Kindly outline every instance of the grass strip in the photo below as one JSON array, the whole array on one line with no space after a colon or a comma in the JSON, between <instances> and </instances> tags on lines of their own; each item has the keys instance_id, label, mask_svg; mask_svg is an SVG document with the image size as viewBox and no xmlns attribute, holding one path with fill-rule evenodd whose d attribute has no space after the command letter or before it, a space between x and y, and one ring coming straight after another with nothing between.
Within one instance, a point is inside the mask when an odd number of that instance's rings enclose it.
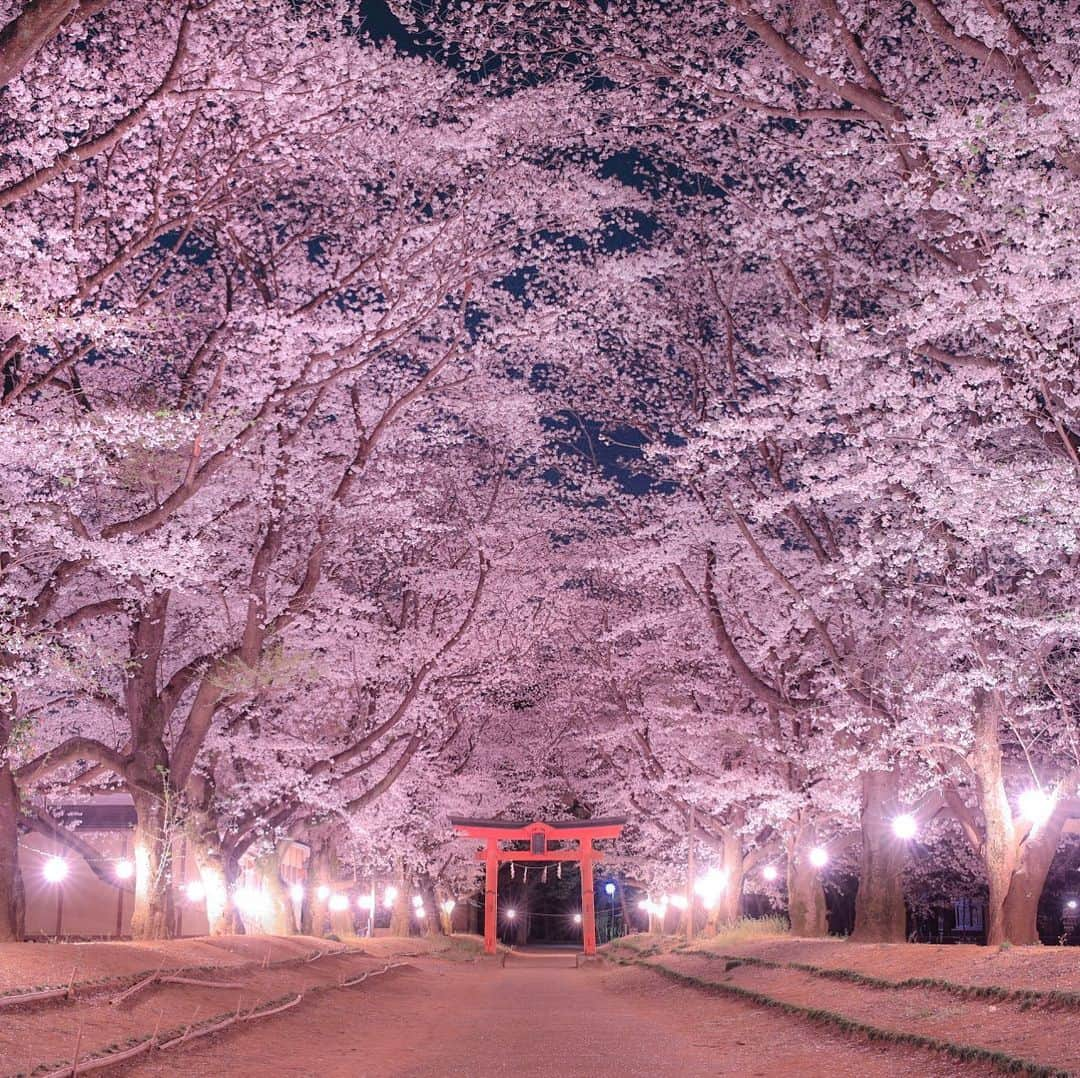
<instances>
[{"instance_id":1,"label":"grass strip","mask_svg":"<svg viewBox=\"0 0 1080 1078\"><path fill-rule=\"evenodd\" d=\"M1019 1004L1024 1010L1036 1006L1062 1009L1080 1009L1080 992L1060 990L1016 989L992 985L982 986L961 984L938 978L922 977L894 981L845 968L823 967L797 962L778 962L758 957L726 954L704 950L682 950L682 954L726 961L728 970L743 965L778 970L793 970L822 978L846 982L881 990L936 990L959 998L971 1000L983 999Z\"/></svg>"},{"instance_id":2,"label":"grass strip","mask_svg":"<svg viewBox=\"0 0 1080 1078\"><path fill-rule=\"evenodd\" d=\"M304 955L287 957L270 962L252 959L232 964L221 963L159 968L155 975L146 970L79 981L72 980L65 986L51 983L28 987L9 994L0 995L0 1008L25 1006L36 1003L52 1002L60 999L73 1000L80 994L84 996L115 989L134 986L144 979L156 976L163 982L168 978L193 973L211 973L216 972L247 973L265 969L275 969L304 964L321 958L348 955L363 955L362 951L346 947ZM219 986L207 983L211 987Z\"/></svg>"},{"instance_id":3,"label":"grass strip","mask_svg":"<svg viewBox=\"0 0 1080 1078\"><path fill-rule=\"evenodd\" d=\"M804 1006L777 999L761 992L735 985L713 981L687 974L655 962L646 962L636 958L632 964L655 970L672 981L712 993L729 995L789 1015L803 1018L848 1034L860 1035L874 1042L907 1046L941 1053L963 1062L986 1063L1005 1073L1030 1075L1034 1078L1070 1078L1070 1072L1046 1066L1001 1052L957 1043L912 1032L883 1029L823 1008Z\"/></svg>"},{"instance_id":4,"label":"grass strip","mask_svg":"<svg viewBox=\"0 0 1080 1078\"><path fill-rule=\"evenodd\" d=\"M245 1013L238 1011L224 1012L158 1033L148 1039L142 1035L135 1036L122 1043L111 1044L96 1053L79 1059L78 1071L98 1069L115 1064L147 1050L176 1048L187 1042L224 1030L236 1023L264 1018L295 1006L309 996L353 986L359 980L342 984L314 985L305 990L257 1003L252 1010ZM20 1072L11 1078L61 1078L72 1073L75 1066L74 1060L38 1064L30 1073ZM368 971L361 980L367 977L385 973L405 963L395 962L373 971Z\"/></svg>"}]
</instances>

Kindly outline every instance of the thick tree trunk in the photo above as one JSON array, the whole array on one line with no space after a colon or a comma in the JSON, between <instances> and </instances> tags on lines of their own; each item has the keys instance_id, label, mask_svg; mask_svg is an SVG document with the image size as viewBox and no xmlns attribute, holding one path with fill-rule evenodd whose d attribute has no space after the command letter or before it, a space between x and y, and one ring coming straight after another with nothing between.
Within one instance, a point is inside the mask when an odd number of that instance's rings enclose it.
<instances>
[{"instance_id":1,"label":"thick tree trunk","mask_svg":"<svg viewBox=\"0 0 1080 1078\"><path fill-rule=\"evenodd\" d=\"M329 931L329 907L328 902L331 879L330 870L331 859L328 845L324 839L314 849L310 860L307 915L311 919L305 927L307 934L322 937Z\"/></svg>"},{"instance_id":2,"label":"thick tree trunk","mask_svg":"<svg viewBox=\"0 0 1080 1078\"><path fill-rule=\"evenodd\" d=\"M410 933L410 922L409 911L411 907L411 902L404 870L403 862L399 859L396 864L395 885L397 896L391 910L389 932L391 936L400 937L407 937Z\"/></svg>"},{"instance_id":3,"label":"thick tree trunk","mask_svg":"<svg viewBox=\"0 0 1080 1078\"><path fill-rule=\"evenodd\" d=\"M171 833L168 809L162 788L155 789L132 785L131 789L136 815L134 842L135 876L135 892L131 926L133 940L168 939L173 930L174 918L172 894Z\"/></svg>"},{"instance_id":4,"label":"thick tree trunk","mask_svg":"<svg viewBox=\"0 0 1080 1078\"><path fill-rule=\"evenodd\" d=\"M281 876L281 862L285 849L285 843L279 843L274 849L259 858L258 868L262 881L263 890L269 903L264 922L265 931L275 935L295 935L297 931L292 900ZM350 925L349 934L353 934Z\"/></svg>"},{"instance_id":5,"label":"thick tree trunk","mask_svg":"<svg viewBox=\"0 0 1080 1078\"><path fill-rule=\"evenodd\" d=\"M827 936L827 922L825 896L818 869L809 863L809 854L814 844L814 833L808 829L802 829L789 844L787 879L789 919L793 936L813 938Z\"/></svg>"},{"instance_id":6,"label":"thick tree trunk","mask_svg":"<svg viewBox=\"0 0 1080 1078\"><path fill-rule=\"evenodd\" d=\"M1037 911L1050 867L1061 840L1065 822L1064 812L1060 807L1048 821L1033 830L1025 839L1002 906L1003 937L1016 945L1031 945L1040 943L1037 927Z\"/></svg>"},{"instance_id":7,"label":"thick tree trunk","mask_svg":"<svg viewBox=\"0 0 1080 1078\"><path fill-rule=\"evenodd\" d=\"M243 931L242 923L231 898L239 875L239 868L222 847L216 832L201 831L197 834L189 834L189 839L206 897L206 921L211 935L231 935Z\"/></svg>"},{"instance_id":8,"label":"thick tree trunk","mask_svg":"<svg viewBox=\"0 0 1080 1078\"><path fill-rule=\"evenodd\" d=\"M987 945L1000 945L1009 939L1006 930L1004 908L1017 860L1018 847L1014 822L1005 787L1000 740L1000 704L991 692L979 692L975 700L975 737L971 760L985 832L982 854L989 892L986 922Z\"/></svg>"},{"instance_id":9,"label":"thick tree trunk","mask_svg":"<svg viewBox=\"0 0 1080 1078\"><path fill-rule=\"evenodd\" d=\"M19 793L9 765L5 761L0 767L0 942L21 940L24 933L24 892L18 857L18 835Z\"/></svg>"},{"instance_id":10,"label":"thick tree trunk","mask_svg":"<svg viewBox=\"0 0 1080 1078\"><path fill-rule=\"evenodd\" d=\"M423 898L425 907L426 915L423 926L424 935L433 936L444 935L441 912L434 886L429 877L425 875L419 879L419 892Z\"/></svg>"},{"instance_id":11,"label":"thick tree trunk","mask_svg":"<svg viewBox=\"0 0 1080 1078\"><path fill-rule=\"evenodd\" d=\"M906 912L902 877L908 854L907 843L893 834L890 817L896 813L898 804L898 776L894 771L863 772L861 779L862 794L861 819L862 842L853 939L862 942L904 942L906 938Z\"/></svg>"},{"instance_id":12,"label":"thick tree trunk","mask_svg":"<svg viewBox=\"0 0 1080 1078\"><path fill-rule=\"evenodd\" d=\"M194 810L187 817L187 831L189 846L193 852L204 891L209 935L216 936L240 933L244 930L232 900L239 873L238 866L223 847L216 826L208 814L201 810Z\"/></svg>"},{"instance_id":13,"label":"thick tree trunk","mask_svg":"<svg viewBox=\"0 0 1080 1078\"><path fill-rule=\"evenodd\" d=\"M721 860L719 871L723 878L723 885L716 896L714 905L706 910L705 935L714 937L720 927L733 925L741 917L745 874L744 867L744 851L736 827L728 827L723 830L720 850Z\"/></svg>"}]
</instances>

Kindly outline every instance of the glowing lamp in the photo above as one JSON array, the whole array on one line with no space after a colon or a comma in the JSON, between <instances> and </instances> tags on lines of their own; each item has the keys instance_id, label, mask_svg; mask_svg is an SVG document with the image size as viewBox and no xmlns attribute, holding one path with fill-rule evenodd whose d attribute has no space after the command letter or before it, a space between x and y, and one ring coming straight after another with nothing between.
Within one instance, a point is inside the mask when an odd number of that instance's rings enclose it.
<instances>
[{"instance_id":1,"label":"glowing lamp","mask_svg":"<svg viewBox=\"0 0 1080 1078\"><path fill-rule=\"evenodd\" d=\"M727 885L727 873L713 868L695 882L694 890L702 899L704 907L710 910L716 906L720 895Z\"/></svg>"},{"instance_id":2,"label":"glowing lamp","mask_svg":"<svg viewBox=\"0 0 1080 1078\"><path fill-rule=\"evenodd\" d=\"M616 887L615 883L608 881L604 886L604 890L606 894L610 897L614 896L616 891Z\"/></svg>"},{"instance_id":3,"label":"glowing lamp","mask_svg":"<svg viewBox=\"0 0 1080 1078\"><path fill-rule=\"evenodd\" d=\"M508 920L513 920L516 916L516 910L512 909L507 909L505 914Z\"/></svg>"},{"instance_id":4,"label":"glowing lamp","mask_svg":"<svg viewBox=\"0 0 1080 1078\"><path fill-rule=\"evenodd\" d=\"M304 889L302 885L298 884L293 884L290 889L290 896L294 902L299 903L303 901L304 895Z\"/></svg>"},{"instance_id":5,"label":"glowing lamp","mask_svg":"<svg viewBox=\"0 0 1080 1078\"><path fill-rule=\"evenodd\" d=\"M423 906L424 900L421 895L414 895L411 900L414 908L418 909Z\"/></svg>"},{"instance_id":6,"label":"glowing lamp","mask_svg":"<svg viewBox=\"0 0 1080 1078\"><path fill-rule=\"evenodd\" d=\"M676 908L680 910L685 910L688 904L686 896L681 894L674 894L669 896L670 903Z\"/></svg>"},{"instance_id":7,"label":"glowing lamp","mask_svg":"<svg viewBox=\"0 0 1080 1078\"><path fill-rule=\"evenodd\" d=\"M329 899L328 905L331 912L343 912L349 908L349 901L346 895L334 894Z\"/></svg>"},{"instance_id":8,"label":"glowing lamp","mask_svg":"<svg viewBox=\"0 0 1080 1078\"><path fill-rule=\"evenodd\" d=\"M234 902L237 908L242 914L252 917L259 915L264 908L265 898L262 892L251 888L241 888L234 893Z\"/></svg>"},{"instance_id":9,"label":"glowing lamp","mask_svg":"<svg viewBox=\"0 0 1080 1078\"><path fill-rule=\"evenodd\" d=\"M1066 902L1066 906L1069 910L1074 911L1078 909L1078 903L1076 899L1071 899Z\"/></svg>"},{"instance_id":10,"label":"glowing lamp","mask_svg":"<svg viewBox=\"0 0 1080 1078\"><path fill-rule=\"evenodd\" d=\"M415 914L418 919L422 920L426 918L426 910L424 906L419 906L415 908Z\"/></svg>"},{"instance_id":11,"label":"glowing lamp","mask_svg":"<svg viewBox=\"0 0 1080 1078\"><path fill-rule=\"evenodd\" d=\"M122 880L126 880L132 878L134 871L134 863L128 859L123 859L116 862L114 866L114 874L117 879Z\"/></svg>"},{"instance_id":12,"label":"glowing lamp","mask_svg":"<svg viewBox=\"0 0 1080 1078\"><path fill-rule=\"evenodd\" d=\"M398 896L398 889L392 886L386 889L384 893L384 904L385 908L390 909L394 906Z\"/></svg>"},{"instance_id":13,"label":"glowing lamp","mask_svg":"<svg viewBox=\"0 0 1080 1078\"><path fill-rule=\"evenodd\" d=\"M330 895L330 888L325 885L319 885L316 890L316 896L321 901L326 901Z\"/></svg>"},{"instance_id":14,"label":"glowing lamp","mask_svg":"<svg viewBox=\"0 0 1080 1078\"><path fill-rule=\"evenodd\" d=\"M892 828L896 837L902 840L910 840L914 838L918 831L918 825L916 819L910 814L905 813L895 817L892 821Z\"/></svg>"},{"instance_id":15,"label":"glowing lamp","mask_svg":"<svg viewBox=\"0 0 1080 1078\"><path fill-rule=\"evenodd\" d=\"M639 910L646 912L650 912L653 907L653 903L647 899L639 901L638 906Z\"/></svg>"},{"instance_id":16,"label":"glowing lamp","mask_svg":"<svg viewBox=\"0 0 1080 1078\"><path fill-rule=\"evenodd\" d=\"M1018 806L1021 816L1037 826L1046 822L1053 813L1054 800L1041 789L1033 788L1022 793L1018 800Z\"/></svg>"},{"instance_id":17,"label":"glowing lamp","mask_svg":"<svg viewBox=\"0 0 1080 1078\"><path fill-rule=\"evenodd\" d=\"M822 868L828 863L829 857L827 851L822 847L818 846L811 849L809 853L809 860L811 865L816 868Z\"/></svg>"},{"instance_id":18,"label":"glowing lamp","mask_svg":"<svg viewBox=\"0 0 1080 1078\"><path fill-rule=\"evenodd\" d=\"M574 913L573 920L575 924L580 924L582 921L582 913Z\"/></svg>"},{"instance_id":19,"label":"glowing lamp","mask_svg":"<svg viewBox=\"0 0 1080 1078\"><path fill-rule=\"evenodd\" d=\"M43 874L44 878L48 883L57 884L61 883L67 876L69 870L67 862L62 858L53 856L49 858L45 863L43 867Z\"/></svg>"},{"instance_id":20,"label":"glowing lamp","mask_svg":"<svg viewBox=\"0 0 1080 1078\"><path fill-rule=\"evenodd\" d=\"M773 865L766 865L762 871L762 877L768 882L775 882L778 878L778 869Z\"/></svg>"},{"instance_id":21,"label":"glowing lamp","mask_svg":"<svg viewBox=\"0 0 1080 1078\"><path fill-rule=\"evenodd\" d=\"M202 902L205 898L205 888L201 881L195 880L188 883L185 889L185 893L189 901L194 902ZM239 899L239 892L236 898Z\"/></svg>"}]
</instances>

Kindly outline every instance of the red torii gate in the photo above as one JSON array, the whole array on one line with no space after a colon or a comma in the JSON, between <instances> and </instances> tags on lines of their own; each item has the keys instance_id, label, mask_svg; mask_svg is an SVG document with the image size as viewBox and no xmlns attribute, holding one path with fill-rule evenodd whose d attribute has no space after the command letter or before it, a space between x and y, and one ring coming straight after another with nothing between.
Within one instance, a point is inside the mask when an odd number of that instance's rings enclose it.
<instances>
[{"instance_id":1,"label":"red torii gate","mask_svg":"<svg viewBox=\"0 0 1080 1078\"><path fill-rule=\"evenodd\" d=\"M575 861L580 862L583 942L585 955L596 953L595 920L593 885L593 861L603 860L603 853L593 848L593 840L619 837L626 822L624 818L607 818L550 823L538 821L520 822L450 817L450 822L460 836L485 841L485 849L476 852L476 859L485 861L485 918L484 949L487 954L496 954L497 888L499 863L506 861L524 862ZM503 841L529 841L529 850L502 850L498 844ZM553 842L577 842L578 849L553 848Z\"/></svg>"}]
</instances>

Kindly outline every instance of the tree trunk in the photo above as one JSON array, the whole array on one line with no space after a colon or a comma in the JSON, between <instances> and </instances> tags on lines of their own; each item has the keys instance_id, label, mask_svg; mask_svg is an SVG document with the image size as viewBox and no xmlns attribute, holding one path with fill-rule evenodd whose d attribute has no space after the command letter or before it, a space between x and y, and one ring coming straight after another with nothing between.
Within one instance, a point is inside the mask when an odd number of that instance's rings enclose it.
<instances>
[{"instance_id":1,"label":"tree trunk","mask_svg":"<svg viewBox=\"0 0 1080 1078\"><path fill-rule=\"evenodd\" d=\"M744 867L744 853L736 826L729 826L722 830L720 848L721 862L718 870L723 880L722 885L716 894L713 906L706 908L704 935L715 936L720 927L733 925L741 917L745 874Z\"/></svg>"},{"instance_id":2,"label":"tree trunk","mask_svg":"<svg viewBox=\"0 0 1080 1078\"><path fill-rule=\"evenodd\" d=\"M235 860L231 858L222 845L216 826L207 814L201 810L195 810L189 815L187 830L189 845L193 852L204 891L209 934L213 936L236 934L243 930L233 902L233 894L239 871Z\"/></svg>"},{"instance_id":3,"label":"tree trunk","mask_svg":"<svg viewBox=\"0 0 1080 1078\"><path fill-rule=\"evenodd\" d=\"M321 937L327 933L329 913L328 902L329 887L331 881L329 847L324 839L313 844L309 862L307 897L303 914L303 927L305 934Z\"/></svg>"},{"instance_id":4,"label":"tree trunk","mask_svg":"<svg viewBox=\"0 0 1080 1078\"><path fill-rule=\"evenodd\" d=\"M1060 804L1049 820L1032 830L1025 839L1003 903L1002 914L1004 938L1017 945L1031 945L1040 943L1037 927L1037 912L1049 870L1061 840L1066 819L1064 808Z\"/></svg>"},{"instance_id":5,"label":"tree trunk","mask_svg":"<svg viewBox=\"0 0 1080 1078\"><path fill-rule=\"evenodd\" d=\"M789 844L787 878L789 919L793 936L812 938L827 936L827 922L825 897L818 870L809 861L809 853L814 844L814 833L808 829L801 829Z\"/></svg>"},{"instance_id":6,"label":"tree trunk","mask_svg":"<svg viewBox=\"0 0 1080 1078\"><path fill-rule=\"evenodd\" d=\"M898 808L898 775L892 771L874 771L861 774L862 799L861 810L862 847L855 910L855 923L852 939L861 942L889 943L906 941L906 913L902 877L908 854L907 843L893 834L890 818Z\"/></svg>"},{"instance_id":7,"label":"tree trunk","mask_svg":"<svg viewBox=\"0 0 1080 1078\"><path fill-rule=\"evenodd\" d=\"M424 900L426 914L423 927L424 933L429 936L437 936L445 934L442 921L442 914L433 883L426 874L419 879L419 891Z\"/></svg>"},{"instance_id":8,"label":"tree trunk","mask_svg":"<svg viewBox=\"0 0 1080 1078\"><path fill-rule=\"evenodd\" d=\"M258 859L258 869L262 879L263 889L268 901L268 908L264 924L265 931L275 935L295 935L297 931L292 900L282 879L280 869L282 857L285 851L285 843L278 843L275 848ZM352 934L351 926L348 934Z\"/></svg>"},{"instance_id":9,"label":"tree trunk","mask_svg":"<svg viewBox=\"0 0 1080 1078\"><path fill-rule=\"evenodd\" d=\"M0 942L22 940L24 932L24 912L25 908L23 886L18 859L18 835L19 793L7 761L0 765Z\"/></svg>"},{"instance_id":10,"label":"tree trunk","mask_svg":"<svg viewBox=\"0 0 1080 1078\"><path fill-rule=\"evenodd\" d=\"M989 892L986 925L987 945L999 945L1007 941L1004 908L1016 865L1018 849L1014 822L1005 787L1000 740L999 702L991 692L980 691L975 698L974 743L971 760L985 832L982 854Z\"/></svg>"},{"instance_id":11,"label":"tree trunk","mask_svg":"<svg viewBox=\"0 0 1080 1078\"><path fill-rule=\"evenodd\" d=\"M159 780L156 787L151 783L130 785L136 816L134 838L135 892L131 926L132 938L138 940L169 939L174 927L171 854L171 828L163 781Z\"/></svg>"},{"instance_id":12,"label":"tree trunk","mask_svg":"<svg viewBox=\"0 0 1080 1078\"><path fill-rule=\"evenodd\" d=\"M411 900L405 875L403 862L399 858L396 863L395 884L397 895L391 910L389 930L390 935L396 937L406 937L410 935L410 921L409 910L411 906Z\"/></svg>"}]
</instances>

